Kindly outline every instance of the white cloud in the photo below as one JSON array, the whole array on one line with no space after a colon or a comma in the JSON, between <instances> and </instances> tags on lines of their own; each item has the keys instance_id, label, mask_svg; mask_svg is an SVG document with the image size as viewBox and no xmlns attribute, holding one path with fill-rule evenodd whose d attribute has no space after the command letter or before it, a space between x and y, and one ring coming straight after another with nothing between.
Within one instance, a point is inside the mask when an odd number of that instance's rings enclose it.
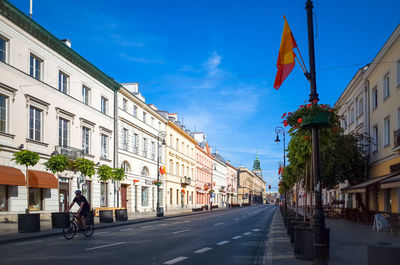
<instances>
[{"instance_id":1,"label":"white cloud","mask_svg":"<svg viewBox=\"0 0 400 265\"><path fill-rule=\"evenodd\" d=\"M131 56L124 53L120 53L119 56L127 60L127 61L143 63L148 64L163 64L166 62L162 59L153 59L138 57Z\"/></svg>"},{"instance_id":2,"label":"white cloud","mask_svg":"<svg viewBox=\"0 0 400 265\"><path fill-rule=\"evenodd\" d=\"M206 71L208 76L216 76L219 72L219 68L218 68L221 63L222 57L215 51L213 51L212 54L206 61L203 65Z\"/></svg>"}]
</instances>

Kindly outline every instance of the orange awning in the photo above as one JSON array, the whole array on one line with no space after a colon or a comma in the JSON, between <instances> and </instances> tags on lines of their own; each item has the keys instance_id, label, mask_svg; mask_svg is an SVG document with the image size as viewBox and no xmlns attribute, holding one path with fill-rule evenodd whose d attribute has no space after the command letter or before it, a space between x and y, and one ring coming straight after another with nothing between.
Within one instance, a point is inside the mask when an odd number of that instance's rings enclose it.
<instances>
[{"instance_id":1,"label":"orange awning","mask_svg":"<svg viewBox=\"0 0 400 265\"><path fill-rule=\"evenodd\" d=\"M25 176L20 169L14 168L15 167L4 166L0 166L0 185L10 185L21 186L25 186Z\"/></svg>"},{"instance_id":2,"label":"orange awning","mask_svg":"<svg viewBox=\"0 0 400 265\"><path fill-rule=\"evenodd\" d=\"M52 174L47 172L34 170L28 170L29 176L29 187L38 188L49 188L58 189L58 181L56 177Z\"/></svg>"}]
</instances>

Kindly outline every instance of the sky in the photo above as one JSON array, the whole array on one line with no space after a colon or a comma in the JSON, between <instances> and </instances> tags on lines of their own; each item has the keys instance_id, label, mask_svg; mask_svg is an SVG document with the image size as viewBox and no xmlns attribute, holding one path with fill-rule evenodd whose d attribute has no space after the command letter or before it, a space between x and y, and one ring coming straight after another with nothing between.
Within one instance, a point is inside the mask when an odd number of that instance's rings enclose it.
<instances>
[{"instance_id":1,"label":"sky","mask_svg":"<svg viewBox=\"0 0 400 265\"><path fill-rule=\"evenodd\" d=\"M276 64L285 15L303 58L308 68L308 49L307 22L305 6L306 0L282 0L278 1L262 0L221 0L217 1L165 0L130 1L116 0L111 1L99 0L74 1L60 0L33 0L33 19L60 39L69 38L73 49L104 72L119 82L138 82L142 94L146 99L146 103L156 105L159 109L178 113L178 117L191 131L204 132L210 145L235 166L245 166L251 169L257 152L261 163L264 178L274 191L278 189L278 168L283 159L283 143L275 144L275 128L282 125L281 115L286 112L293 111L307 100L310 93L309 84L298 64L278 91L273 88L276 71ZM328 1L314 1L314 24L317 90L321 103L333 105L359 68L371 62L400 22L400 0L342 0ZM29 0L10 0L13 4L25 13L29 14Z\"/></svg>"}]
</instances>

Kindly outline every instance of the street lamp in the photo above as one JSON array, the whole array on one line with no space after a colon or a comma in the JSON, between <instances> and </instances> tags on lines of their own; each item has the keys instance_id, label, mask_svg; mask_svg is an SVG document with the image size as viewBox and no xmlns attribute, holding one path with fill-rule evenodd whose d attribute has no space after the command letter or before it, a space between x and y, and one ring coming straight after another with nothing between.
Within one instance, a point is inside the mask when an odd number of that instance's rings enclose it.
<instances>
[{"instance_id":1,"label":"street lamp","mask_svg":"<svg viewBox=\"0 0 400 265\"><path fill-rule=\"evenodd\" d=\"M285 129L279 126L275 128L276 138L274 141L277 143L280 143L279 134L282 134L283 138L283 157L284 169L286 166L286 156L285 151L286 153L285 146ZM287 209L287 205L286 201L287 197L286 190L286 186L283 182L284 193L284 197L285 201L284 205L285 213Z\"/></svg>"},{"instance_id":2,"label":"street lamp","mask_svg":"<svg viewBox=\"0 0 400 265\"><path fill-rule=\"evenodd\" d=\"M160 145L159 143L162 138L162 142L161 145L166 145L165 139L166 133L162 131L161 130L158 134L157 143L157 207L156 209L157 213L157 217L160 217L164 216L163 208L161 207L160 206Z\"/></svg>"}]
</instances>

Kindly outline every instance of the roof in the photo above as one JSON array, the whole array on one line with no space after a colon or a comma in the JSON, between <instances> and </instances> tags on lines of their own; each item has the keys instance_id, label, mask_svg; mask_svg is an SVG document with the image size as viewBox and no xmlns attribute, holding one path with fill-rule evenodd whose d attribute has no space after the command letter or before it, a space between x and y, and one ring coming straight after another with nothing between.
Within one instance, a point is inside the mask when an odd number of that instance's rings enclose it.
<instances>
[{"instance_id":1,"label":"roof","mask_svg":"<svg viewBox=\"0 0 400 265\"><path fill-rule=\"evenodd\" d=\"M378 177L373 178L361 183L343 188L340 190L342 191L350 193L357 193L364 192L366 191L366 187L379 182L393 176L397 175L399 173L393 173L395 174L390 174Z\"/></svg>"},{"instance_id":2,"label":"roof","mask_svg":"<svg viewBox=\"0 0 400 265\"><path fill-rule=\"evenodd\" d=\"M212 153L212 155L215 159L219 160L219 161L224 163L227 164L227 161L218 153Z\"/></svg>"},{"instance_id":3,"label":"roof","mask_svg":"<svg viewBox=\"0 0 400 265\"><path fill-rule=\"evenodd\" d=\"M0 14L38 40L81 69L102 83L107 87L115 91L119 89L122 86L91 63L85 59L48 31L10 3L8 1L2 0L0 2Z\"/></svg>"}]
</instances>

